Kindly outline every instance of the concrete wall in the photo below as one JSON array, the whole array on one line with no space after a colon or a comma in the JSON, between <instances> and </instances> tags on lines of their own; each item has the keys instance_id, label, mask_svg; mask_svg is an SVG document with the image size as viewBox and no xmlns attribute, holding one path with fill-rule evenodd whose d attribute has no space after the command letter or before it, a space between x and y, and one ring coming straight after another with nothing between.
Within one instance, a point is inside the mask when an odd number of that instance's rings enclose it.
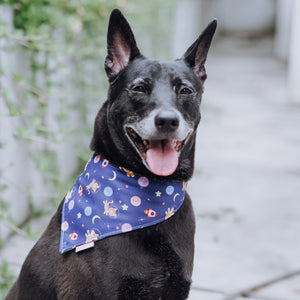
<instances>
[{"instance_id":1,"label":"concrete wall","mask_svg":"<svg viewBox=\"0 0 300 300\"><path fill-rule=\"evenodd\" d=\"M300 0L254 0L250 1L246 0L181 0L179 3L175 17L175 21L173 47L174 57L181 57L184 52L191 43L195 40L205 27L212 19L217 18L219 25L217 30L217 34L225 34L230 37L235 36L246 37L259 36L263 37L266 34L274 34L274 52L269 55L275 54L279 59L287 62L288 74L288 99L295 102L300 102L300 55Z\"/></svg>"},{"instance_id":2,"label":"concrete wall","mask_svg":"<svg viewBox=\"0 0 300 300\"><path fill-rule=\"evenodd\" d=\"M12 79L12 74L18 74L26 78L31 77L29 52L23 49L9 39L0 38L0 68L5 71L0 74L0 87L2 90L0 94L0 141L3 146L0 150L0 184L9 186L1 192L0 199L10 205L10 213L11 221L8 220L0 221L0 238L5 239L13 230L14 224L20 225L29 217L29 203L32 203L36 209L46 209L50 207L49 199L57 194L57 192L50 183L45 183L41 172L37 170L29 155L37 150L52 150L57 153L60 169L59 171L61 178L67 178L77 167L77 158L72 148L74 144L70 140L54 143L31 135L30 143L14 138L19 128L24 127L26 115L15 116L11 116L8 108L2 95L3 92L9 92L12 105L22 103L22 98L18 84ZM59 129L57 125L56 117L59 111L67 104L75 104L78 99L78 94L71 77L74 76L72 63L68 57L59 57L49 62L53 68L58 70L61 62L71 70L67 75L59 72L55 73L51 79L57 85L55 93L47 99L48 106L45 121L46 127L59 133ZM11 7L7 5L0 5L0 19L9 31L13 31L13 12ZM68 120L72 120L68 125L70 129L74 127L80 127L81 119L76 109L68 112ZM37 84L43 93L47 91L44 71L38 71L36 75L37 79ZM24 107L25 114L36 109L37 100L26 101L26 107ZM61 103L59 96L62 89L67 90L69 94L69 101L73 103ZM43 53L37 55L36 59L43 61ZM43 156L38 158L43 161ZM63 85L59 84L64 81Z\"/></svg>"}]
</instances>

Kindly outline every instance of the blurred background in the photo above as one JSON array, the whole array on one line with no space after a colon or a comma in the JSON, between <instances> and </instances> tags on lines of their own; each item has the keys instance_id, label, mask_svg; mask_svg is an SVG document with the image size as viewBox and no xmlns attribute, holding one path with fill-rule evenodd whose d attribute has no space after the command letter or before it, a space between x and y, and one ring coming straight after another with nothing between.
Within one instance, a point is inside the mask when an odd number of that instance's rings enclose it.
<instances>
[{"instance_id":1,"label":"blurred background","mask_svg":"<svg viewBox=\"0 0 300 300\"><path fill-rule=\"evenodd\" d=\"M212 19L217 18L219 26L207 63L208 78L202 105L203 118L198 133L195 176L190 183L189 189L194 201L197 223L194 283L190 299L217 299L277 278L279 284L249 293L256 299L276 299L287 300L300 299L300 204L300 56L300 0L154 0L150 1L118 0L0 0L0 297L5 294L17 275L26 255L45 227L49 219L91 155L89 144L97 111L105 100L108 86L103 66L106 50L106 32L110 11L116 7L122 10L131 25L141 52L146 56L167 60L179 58Z\"/></svg>"}]
</instances>

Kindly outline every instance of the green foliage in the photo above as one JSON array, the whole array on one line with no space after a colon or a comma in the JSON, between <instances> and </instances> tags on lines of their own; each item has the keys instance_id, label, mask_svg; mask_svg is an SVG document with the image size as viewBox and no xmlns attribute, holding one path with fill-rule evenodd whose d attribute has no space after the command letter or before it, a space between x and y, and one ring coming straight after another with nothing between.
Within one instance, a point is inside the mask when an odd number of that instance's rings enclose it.
<instances>
[{"instance_id":1,"label":"green foliage","mask_svg":"<svg viewBox=\"0 0 300 300\"><path fill-rule=\"evenodd\" d=\"M10 218L9 217L9 204L6 202L2 200L0 200L0 221L6 219ZM8 188L8 186L6 185L1 185L0 189L3 190L4 190L3 187ZM1 249L1 245L0 247Z\"/></svg>"},{"instance_id":2,"label":"green foliage","mask_svg":"<svg viewBox=\"0 0 300 300\"><path fill-rule=\"evenodd\" d=\"M3 261L0 266L0 276L1 280L0 281L0 296L2 300L2 296L5 296L11 286L16 278L16 277L10 269L7 261Z\"/></svg>"}]
</instances>

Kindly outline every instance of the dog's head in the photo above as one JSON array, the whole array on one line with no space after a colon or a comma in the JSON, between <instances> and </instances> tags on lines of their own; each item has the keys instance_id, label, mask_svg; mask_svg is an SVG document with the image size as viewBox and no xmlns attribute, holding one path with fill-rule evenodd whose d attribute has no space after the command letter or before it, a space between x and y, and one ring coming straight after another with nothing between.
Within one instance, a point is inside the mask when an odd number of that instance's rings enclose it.
<instances>
[{"instance_id":1,"label":"dog's head","mask_svg":"<svg viewBox=\"0 0 300 300\"><path fill-rule=\"evenodd\" d=\"M107 38L108 46L108 54L105 60L105 68L110 84L108 99L100 111L96 119L93 139L91 145L92 149L107 156L114 162L140 173L159 176L170 176L174 178L188 179L192 175L194 163L194 153L196 129L200 120L200 103L203 90L203 84L206 78L205 63L207 55L216 27L216 21L211 22L200 36L188 49L181 59L170 62L161 62L149 59L141 55L130 27L120 10L113 10L110 18Z\"/></svg>"}]
</instances>

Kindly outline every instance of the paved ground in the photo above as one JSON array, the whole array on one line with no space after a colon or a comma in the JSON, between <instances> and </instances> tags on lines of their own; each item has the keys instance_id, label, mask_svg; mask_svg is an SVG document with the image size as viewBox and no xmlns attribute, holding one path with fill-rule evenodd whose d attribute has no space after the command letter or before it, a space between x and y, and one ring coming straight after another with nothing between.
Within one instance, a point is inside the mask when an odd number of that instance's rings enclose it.
<instances>
[{"instance_id":1,"label":"paved ground","mask_svg":"<svg viewBox=\"0 0 300 300\"><path fill-rule=\"evenodd\" d=\"M229 294L266 282L295 270L300 270L300 106L288 102L286 95L286 75L285 66L273 58L271 41L252 41L230 40L215 44L213 55L209 56L208 67L209 75L203 103L202 121L198 135L197 153L196 158L197 172L189 186L192 196L197 217L196 252L194 278L194 287L190 299L223 299L225 295L200 293L196 289L208 289ZM252 294L255 299L272 299L289 300L300 299L300 273L288 280L284 280Z\"/></svg>"},{"instance_id":2,"label":"paved ground","mask_svg":"<svg viewBox=\"0 0 300 300\"><path fill-rule=\"evenodd\" d=\"M196 168L195 175L188 188L193 199L197 220L196 249L193 286L189 300L224 300L227 296L263 283L300 269L300 114L300 106L288 102L286 95L286 68L272 57L272 43L268 41L257 41L225 40L214 44L207 66L209 76L203 101L202 112L203 117L198 136ZM252 299L293 300L300 299L300 271L298 275L278 282L251 294ZM14 237L1 254L1 258L9 261L11 267L18 271L24 259L34 242L27 239ZM48 220L42 220L35 223L33 228L42 228ZM236 300L246 299L235 297Z\"/></svg>"}]
</instances>

